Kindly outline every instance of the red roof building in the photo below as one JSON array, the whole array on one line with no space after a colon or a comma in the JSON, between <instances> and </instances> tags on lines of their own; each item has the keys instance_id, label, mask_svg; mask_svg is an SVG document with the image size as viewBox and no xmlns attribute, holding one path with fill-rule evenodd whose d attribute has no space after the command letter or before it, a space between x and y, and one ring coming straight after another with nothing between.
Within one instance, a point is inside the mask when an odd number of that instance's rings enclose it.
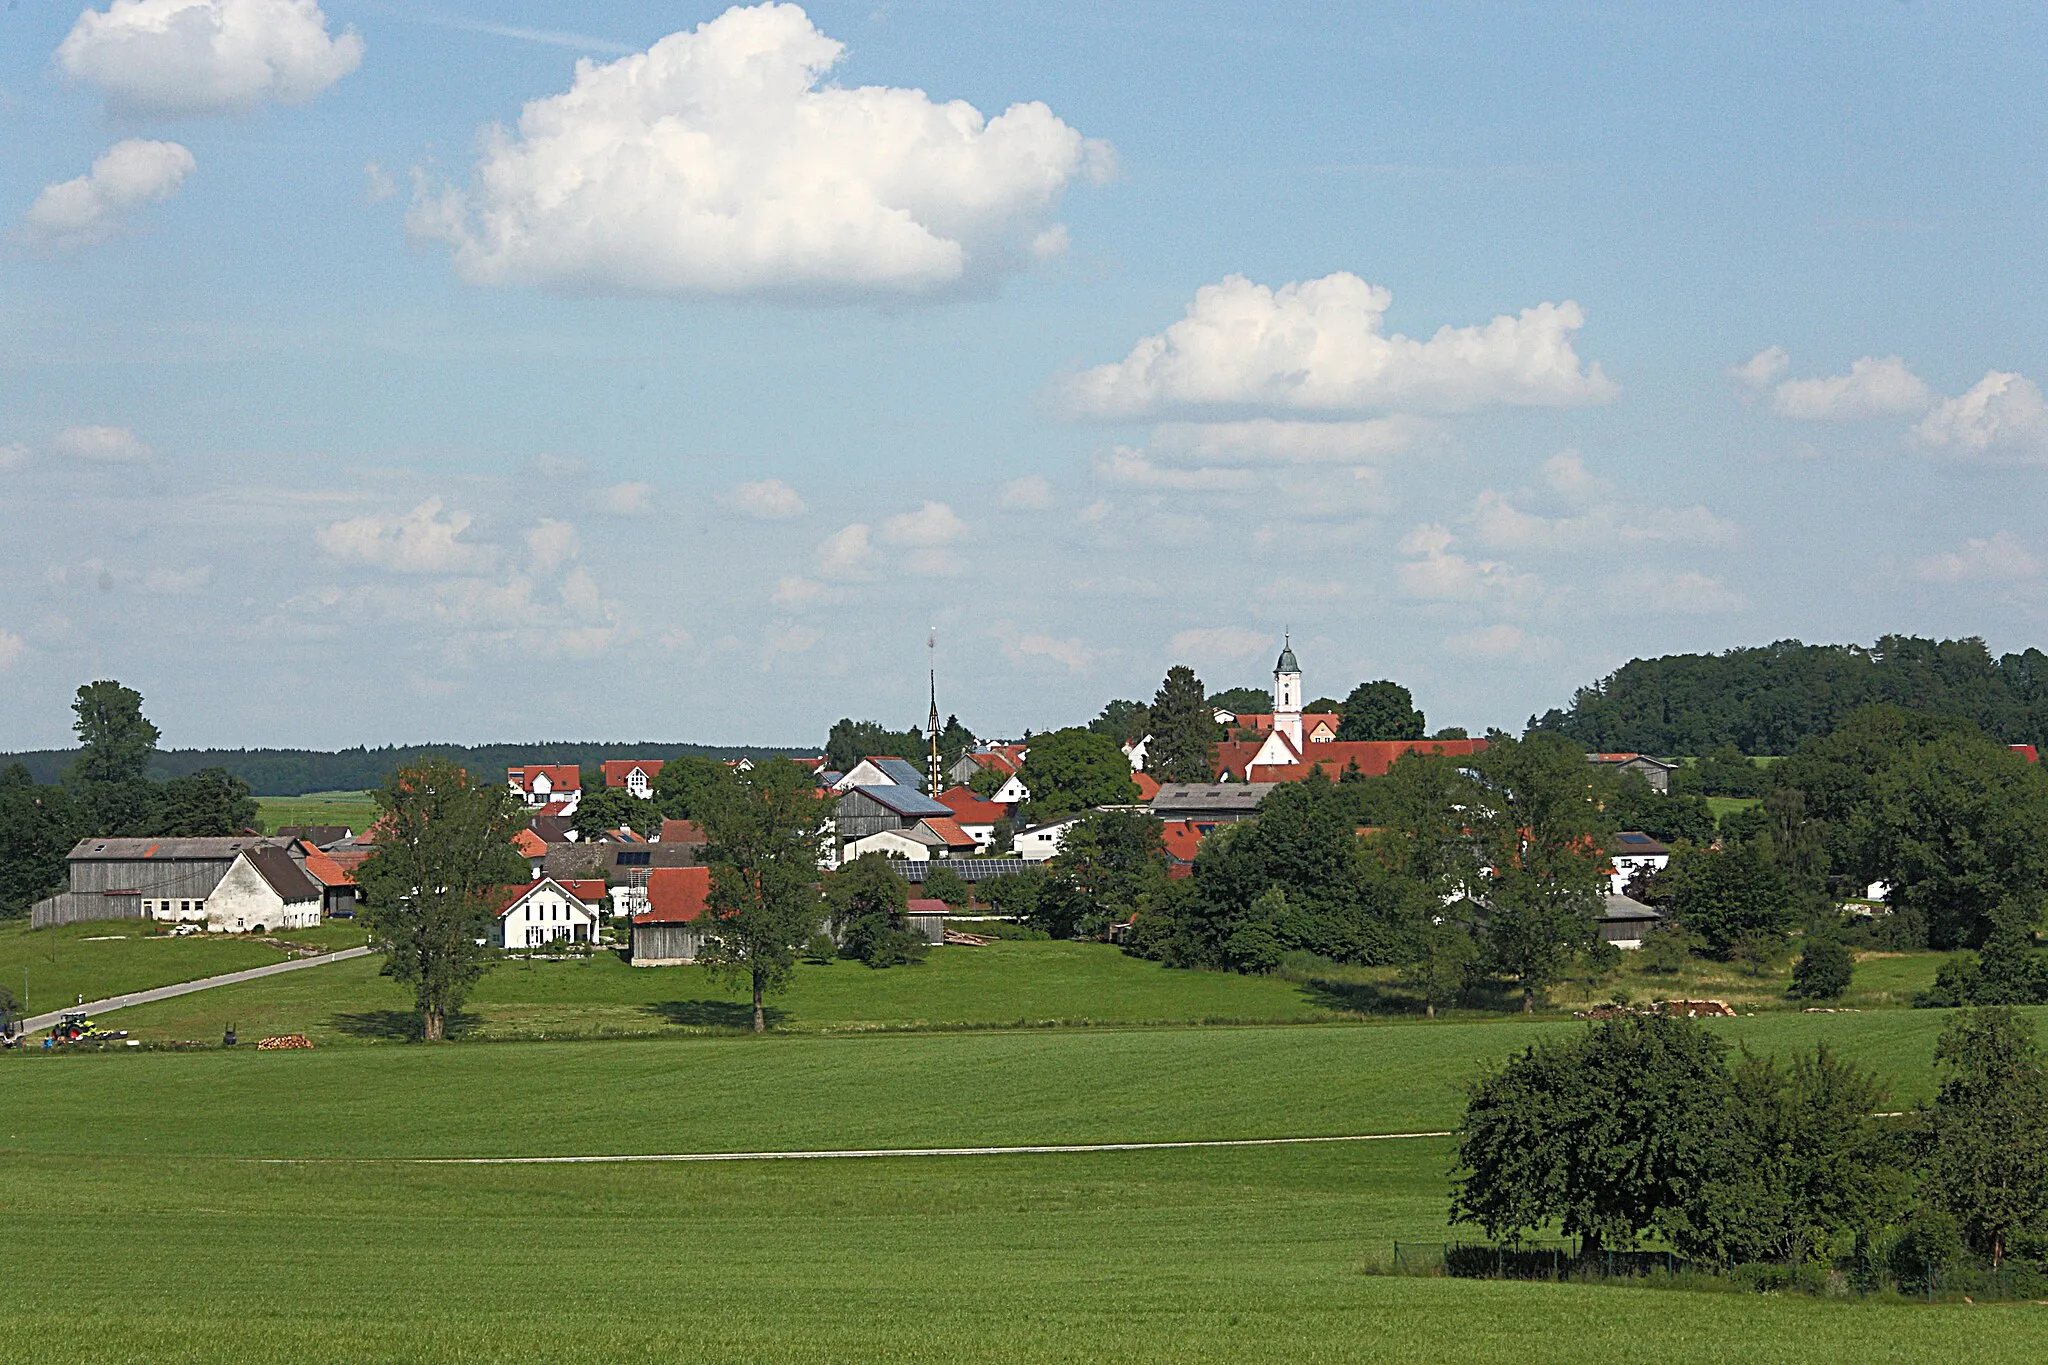
<instances>
[{"instance_id":1,"label":"red roof building","mask_svg":"<svg viewBox=\"0 0 2048 1365\"><path fill-rule=\"evenodd\" d=\"M936 799L953 812L953 818L962 825L993 825L1011 814L1011 807L982 798L966 786L955 786L941 793Z\"/></svg>"},{"instance_id":2,"label":"red roof building","mask_svg":"<svg viewBox=\"0 0 2048 1365\"><path fill-rule=\"evenodd\" d=\"M664 760L608 760L599 764L607 789L623 789L642 799L651 798L655 780L664 765Z\"/></svg>"},{"instance_id":3,"label":"red roof building","mask_svg":"<svg viewBox=\"0 0 2048 1365\"><path fill-rule=\"evenodd\" d=\"M1412 752L1466 758L1487 749L1487 740L1481 739L1304 743L1297 751L1291 743L1286 743L1294 762L1283 764L1254 764L1262 743L1247 741L1224 742L1215 746L1217 779L1250 782L1291 782L1304 780L1318 768L1331 780L1338 780L1355 765L1361 776L1380 777L1402 756Z\"/></svg>"},{"instance_id":4,"label":"red roof building","mask_svg":"<svg viewBox=\"0 0 2048 1365\"><path fill-rule=\"evenodd\" d=\"M656 868L649 873L647 885L648 909L632 917L635 924L687 924L695 921L706 911L711 887L711 869L703 866Z\"/></svg>"}]
</instances>

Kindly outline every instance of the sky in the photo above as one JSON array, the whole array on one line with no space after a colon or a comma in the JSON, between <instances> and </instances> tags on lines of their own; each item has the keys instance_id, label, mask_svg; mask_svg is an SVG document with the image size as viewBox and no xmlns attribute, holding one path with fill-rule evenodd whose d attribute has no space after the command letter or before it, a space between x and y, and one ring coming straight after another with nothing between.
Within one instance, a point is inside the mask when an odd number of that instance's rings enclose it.
<instances>
[{"instance_id":1,"label":"sky","mask_svg":"<svg viewBox=\"0 0 2048 1365\"><path fill-rule=\"evenodd\" d=\"M1386 676L1409 685L1433 726L1516 727L1632 657L1798 639L1868 643L1884 632L1983 636L1996 652L2044 643L2048 453L2047 10L2024 4L877 4L411 4L396 0L8 0L0 13L0 749L66 745L71 691L104 676L138 687L168 746L334 746L558 738L818 745L837 717L921 721L932 638L942 707L985 736L1077 723L1185 661L1213 688L1264 683L1289 631L1312 699Z\"/></svg>"}]
</instances>

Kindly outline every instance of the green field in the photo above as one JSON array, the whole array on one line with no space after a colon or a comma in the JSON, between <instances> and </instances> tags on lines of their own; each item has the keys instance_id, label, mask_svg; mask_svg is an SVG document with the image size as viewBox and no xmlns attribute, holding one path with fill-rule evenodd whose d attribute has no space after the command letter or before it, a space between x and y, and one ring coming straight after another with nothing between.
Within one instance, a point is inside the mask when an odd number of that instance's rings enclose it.
<instances>
[{"instance_id":1,"label":"green field","mask_svg":"<svg viewBox=\"0 0 2048 1365\"><path fill-rule=\"evenodd\" d=\"M412 1156L1035 1143L1416 1130L1453 1122L1470 1074L1554 1024L1502 1021L1249 1028L1094 1029L221 1052L0 1057L0 1217L18 1273L0 1279L0 1337L33 1361L983 1361L1720 1360L2035 1360L2048 1323L2040 1307L1956 1307L1373 1276L1393 1240L1442 1239L1448 1143L1441 1139L1298 1147L851 1161L571 1166L406 1165ZM1938 1011L1725 1020L1728 1035L1762 1049L1829 1042L1887 1073L1902 1093L1923 1094Z\"/></svg>"},{"instance_id":2,"label":"green field","mask_svg":"<svg viewBox=\"0 0 2048 1365\"><path fill-rule=\"evenodd\" d=\"M285 961L291 956L282 942L332 948L361 943L362 931L344 922L291 932L288 940L212 934L177 936L154 932L159 927L150 921L132 919L88 923L31 931L23 920L0 923L0 981L19 997L25 993L28 1014L42 1013L74 1003L80 995L89 1000Z\"/></svg>"},{"instance_id":3,"label":"green field","mask_svg":"<svg viewBox=\"0 0 2048 1365\"><path fill-rule=\"evenodd\" d=\"M376 807L370 793L362 791L333 791L286 797L258 797L259 823L263 833L272 834L282 825L345 825L360 835L376 817Z\"/></svg>"}]
</instances>

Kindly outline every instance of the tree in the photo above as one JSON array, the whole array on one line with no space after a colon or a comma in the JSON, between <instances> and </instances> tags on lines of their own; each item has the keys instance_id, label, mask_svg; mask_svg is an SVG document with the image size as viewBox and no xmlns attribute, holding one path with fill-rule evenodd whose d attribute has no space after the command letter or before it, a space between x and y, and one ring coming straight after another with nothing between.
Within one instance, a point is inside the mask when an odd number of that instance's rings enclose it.
<instances>
[{"instance_id":1,"label":"tree","mask_svg":"<svg viewBox=\"0 0 2048 1365\"><path fill-rule=\"evenodd\" d=\"M1853 973L1853 958L1847 946L1835 934L1821 934L1808 938L1803 952L1794 965L1789 994L1796 998L1815 1000L1838 1000L1851 984Z\"/></svg>"},{"instance_id":2,"label":"tree","mask_svg":"<svg viewBox=\"0 0 2048 1365\"><path fill-rule=\"evenodd\" d=\"M1484 847L1490 872L1483 895L1487 956L1497 972L1519 982L1525 1012L1533 1012L1535 997L1557 979L1578 951L1591 946L1608 882L1600 847L1611 830L1598 802L1599 781L1577 747L1554 736L1537 733L1518 740L1499 735L1477 761L1485 787L1482 804L1467 814Z\"/></svg>"},{"instance_id":3,"label":"tree","mask_svg":"<svg viewBox=\"0 0 2048 1365\"><path fill-rule=\"evenodd\" d=\"M1238 687L1225 690L1211 695L1208 700L1212 711L1221 710L1237 715L1270 713L1272 705L1272 694L1269 689L1253 687Z\"/></svg>"},{"instance_id":4,"label":"tree","mask_svg":"<svg viewBox=\"0 0 2048 1365\"><path fill-rule=\"evenodd\" d=\"M1107 737L1077 726L1038 736L1031 743L1019 775L1030 796L1026 814L1034 821L1048 820L1100 805L1128 804L1136 801L1138 793L1128 762L1117 744Z\"/></svg>"},{"instance_id":5,"label":"tree","mask_svg":"<svg viewBox=\"0 0 2048 1365\"><path fill-rule=\"evenodd\" d=\"M921 891L925 897L943 901L951 908L957 909L967 906L971 899L970 885L959 874L942 862L934 861L928 865Z\"/></svg>"},{"instance_id":6,"label":"tree","mask_svg":"<svg viewBox=\"0 0 2048 1365\"><path fill-rule=\"evenodd\" d=\"M1455 907L1449 907L1426 919L1416 938L1416 947L1400 978L1402 985L1418 994L1424 1003L1426 1017L1434 1019L1438 1005L1455 999L1462 990L1480 954L1471 926Z\"/></svg>"},{"instance_id":7,"label":"tree","mask_svg":"<svg viewBox=\"0 0 2048 1365\"><path fill-rule=\"evenodd\" d=\"M599 786L594 788L586 787L579 800L573 819L574 828L583 840L593 841L613 835L619 829L626 828L644 837L659 838L664 817L660 800L637 797L623 787L613 788Z\"/></svg>"},{"instance_id":8,"label":"tree","mask_svg":"<svg viewBox=\"0 0 2048 1365\"><path fill-rule=\"evenodd\" d=\"M1128 920L1166 881L1167 859L1162 842L1162 825L1158 819L1142 811L1102 811L1086 817L1067 828L1058 854L1050 860L1049 873L1058 895L1035 914L1035 920L1045 918L1044 910L1057 905L1063 931L1057 937L1100 934L1111 924Z\"/></svg>"},{"instance_id":9,"label":"tree","mask_svg":"<svg viewBox=\"0 0 2048 1365\"><path fill-rule=\"evenodd\" d=\"M907 917L908 885L890 865L892 860L880 853L869 853L858 858L827 878L825 898L839 932L839 955L878 969L922 960L928 950L923 938L909 929Z\"/></svg>"},{"instance_id":10,"label":"tree","mask_svg":"<svg viewBox=\"0 0 2048 1365\"><path fill-rule=\"evenodd\" d=\"M1829 1259L1847 1234L1872 1231L1890 1222L1905 1206L1911 1187L1898 1144L1874 1116L1887 1097L1874 1075L1837 1057L1823 1044L1810 1056L1799 1056L1787 1067L1770 1057L1744 1056L1732 1073L1721 1163L1665 1225L1675 1245L1687 1254L1727 1261Z\"/></svg>"},{"instance_id":11,"label":"tree","mask_svg":"<svg viewBox=\"0 0 2048 1365\"><path fill-rule=\"evenodd\" d=\"M652 802L663 818L679 820L697 820L702 807L727 779L730 770L720 761L699 755L684 755L666 761L654 778Z\"/></svg>"},{"instance_id":12,"label":"tree","mask_svg":"<svg viewBox=\"0 0 2048 1365\"><path fill-rule=\"evenodd\" d=\"M1725 1044L1691 1019L1628 1014L1600 1022L1569 1042L1539 1042L1474 1086L1460 1130L1452 1220L1477 1224L1491 1237L1521 1236L1557 1220L1566 1236L1577 1236L1587 1259L1613 1243L1626 1245L1677 1214L1724 1165L1720 1146L1730 1087Z\"/></svg>"},{"instance_id":13,"label":"tree","mask_svg":"<svg viewBox=\"0 0 2048 1365\"><path fill-rule=\"evenodd\" d=\"M966 784L971 792L984 799L992 798L1008 780L1009 774L992 767L977 767Z\"/></svg>"},{"instance_id":14,"label":"tree","mask_svg":"<svg viewBox=\"0 0 2048 1365\"><path fill-rule=\"evenodd\" d=\"M734 772L708 795L698 816L711 842L706 854L713 870L705 942L698 959L720 980L748 983L752 992L754 1032L765 1032L764 994L786 987L798 953L824 916L817 875L832 806L805 769L786 759L773 759L756 765L750 772Z\"/></svg>"},{"instance_id":15,"label":"tree","mask_svg":"<svg viewBox=\"0 0 2048 1365\"><path fill-rule=\"evenodd\" d=\"M160 735L159 729L141 714L142 695L112 680L101 680L79 687L73 707L76 717L73 727L82 747L71 771L83 785L109 785L144 781Z\"/></svg>"},{"instance_id":16,"label":"tree","mask_svg":"<svg viewBox=\"0 0 2048 1365\"><path fill-rule=\"evenodd\" d=\"M1090 721L1087 728L1117 742L1120 746L1143 738L1150 728L1149 710L1142 702L1124 699L1111 699L1095 719Z\"/></svg>"},{"instance_id":17,"label":"tree","mask_svg":"<svg viewBox=\"0 0 2048 1365\"><path fill-rule=\"evenodd\" d=\"M447 1018L459 1009L469 989L493 964L496 954L485 945L502 889L528 880L528 866L510 842L523 817L509 792L500 784L472 785L464 771L445 760L432 759L395 771L374 795L379 809L379 831L374 853L355 870L356 881L366 895L366 915L373 944L386 955L384 974L412 987L424 1041L441 1041Z\"/></svg>"},{"instance_id":18,"label":"tree","mask_svg":"<svg viewBox=\"0 0 2048 1365\"><path fill-rule=\"evenodd\" d=\"M1767 860L1754 842L1741 842L1717 851L1709 849L1680 850L1666 876L1676 919L1703 940L1710 955L1725 960L1742 952L1765 953L1768 942L1782 943L1794 920L1792 892L1780 870Z\"/></svg>"},{"instance_id":19,"label":"tree","mask_svg":"<svg viewBox=\"0 0 2048 1365\"><path fill-rule=\"evenodd\" d=\"M1200 679L1186 665L1175 665L1167 672L1149 710L1150 737L1145 756L1148 773L1161 782L1207 782L1214 779L1214 744L1217 728Z\"/></svg>"},{"instance_id":20,"label":"tree","mask_svg":"<svg viewBox=\"0 0 2048 1365\"><path fill-rule=\"evenodd\" d=\"M844 772L855 766L865 757L895 756L903 758L919 766L920 772L927 756L928 740L924 732L915 726L905 731L892 731L874 721L855 721L844 717L831 727L825 751L829 770Z\"/></svg>"},{"instance_id":21,"label":"tree","mask_svg":"<svg viewBox=\"0 0 2048 1365\"><path fill-rule=\"evenodd\" d=\"M1935 1062L1943 1077L1927 1121L1928 1189L1933 1201L1956 1217L1971 1248L1990 1257L1995 1267L2003 1258L2010 1235L2048 1213L2048 1078L2032 1023L2007 1006L1959 1010L1937 1041Z\"/></svg>"},{"instance_id":22,"label":"tree","mask_svg":"<svg viewBox=\"0 0 2048 1365\"><path fill-rule=\"evenodd\" d=\"M152 833L170 837L227 837L256 828L259 810L246 782L217 766L164 782L160 790Z\"/></svg>"},{"instance_id":23,"label":"tree","mask_svg":"<svg viewBox=\"0 0 2048 1365\"><path fill-rule=\"evenodd\" d=\"M1427 732L1424 714L1414 707L1412 695L1407 688L1386 679L1374 682L1362 682L1352 690L1343 705L1338 735L1340 742L1421 740Z\"/></svg>"},{"instance_id":24,"label":"tree","mask_svg":"<svg viewBox=\"0 0 2048 1365\"><path fill-rule=\"evenodd\" d=\"M16 762L0 772L0 920L24 915L33 903L64 888L68 878L67 852L87 833L88 815L72 792L61 787L36 785L26 767Z\"/></svg>"}]
</instances>

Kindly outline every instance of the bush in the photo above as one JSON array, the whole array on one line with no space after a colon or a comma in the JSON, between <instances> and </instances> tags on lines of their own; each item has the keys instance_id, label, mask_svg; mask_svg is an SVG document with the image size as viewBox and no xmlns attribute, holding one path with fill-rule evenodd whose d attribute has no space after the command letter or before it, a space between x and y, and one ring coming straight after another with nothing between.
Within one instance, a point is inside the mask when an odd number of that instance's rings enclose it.
<instances>
[{"instance_id":1,"label":"bush","mask_svg":"<svg viewBox=\"0 0 2048 1365\"><path fill-rule=\"evenodd\" d=\"M1929 1279L1958 1264L1965 1254L1959 1224L1950 1214L1936 1208L1923 1207L1909 1219L1890 1249L1889 1268L1901 1290L1910 1293L1922 1292L1929 1287Z\"/></svg>"},{"instance_id":2,"label":"bush","mask_svg":"<svg viewBox=\"0 0 2048 1365\"><path fill-rule=\"evenodd\" d=\"M1804 951L1794 966L1790 993L1793 997L1816 1000L1832 1000L1840 998L1852 983L1853 959L1848 947L1838 938L1830 935L1809 939Z\"/></svg>"},{"instance_id":3,"label":"bush","mask_svg":"<svg viewBox=\"0 0 2048 1365\"><path fill-rule=\"evenodd\" d=\"M1683 971L1691 960L1696 941L1683 926L1668 923L1649 934L1638 951L1637 961L1643 971L1660 975L1674 975Z\"/></svg>"}]
</instances>

